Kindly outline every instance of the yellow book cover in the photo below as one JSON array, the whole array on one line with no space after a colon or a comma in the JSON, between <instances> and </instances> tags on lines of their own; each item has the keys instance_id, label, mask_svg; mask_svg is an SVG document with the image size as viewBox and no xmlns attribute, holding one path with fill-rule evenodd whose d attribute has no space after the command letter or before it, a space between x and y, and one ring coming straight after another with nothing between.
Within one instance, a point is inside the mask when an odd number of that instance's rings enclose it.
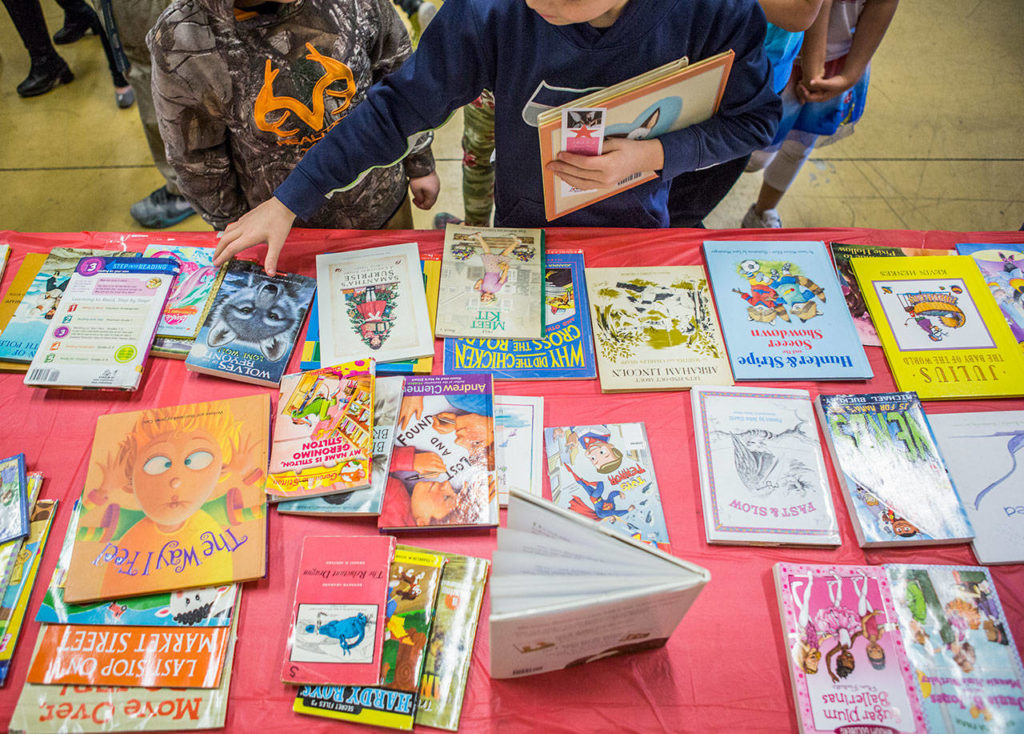
<instances>
[{"instance_id":1,"label":"yellow book cover","mask_svg":"<svg viewBox=\"0 0 1024 734\"><path fill-rule=\"evenodd\" d=\"M850 261L898 388L903 391L916 391L922 400L1007 397L1024 396L1024 357L974 261L969 256L927 256L902 258L855 258Z\"/></svg>"},{"instance_id":2,"label":"yellow book cover","mask_svg":"<svg viewBox=\"0 0 1024 734\"><path fill-rule=\"evenodd\" d=\"M23 259L0 305L0 333L6 327L34 280L46 259L48 253L27 253ZM0 360L0 371L23 372L27 371L29 364Z\"/></svg>"},{"instance_id":3,"label":"yellow book cover","mask_svg":"<svg viewBox=\"0 0 1024 734\"><path fill-rule=\"evenodd\" d=\"M264 492L268 454L270 397L265 393L246 397L104 415L98 421L82 498L83 515L75 538L65 589L65 601L78 603L250 580L266 575L266 500Z\"/></svg>"}]
</instances>

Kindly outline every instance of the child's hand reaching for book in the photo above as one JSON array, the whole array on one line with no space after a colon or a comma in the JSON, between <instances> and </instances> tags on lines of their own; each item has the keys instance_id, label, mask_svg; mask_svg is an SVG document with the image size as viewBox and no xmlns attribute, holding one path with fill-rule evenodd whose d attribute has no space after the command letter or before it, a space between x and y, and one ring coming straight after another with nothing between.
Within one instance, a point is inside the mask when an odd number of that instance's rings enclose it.
<instances>
[{"instance_id":1,"label":"child's hand reaching for book","mask_svg":"<svg viewBox=\"0 0 1024 734\"><path fill-rule=\"evenodd\" d=\"M632 140L620 138L609 138L604 141L602 156L589 156L564 152L558 153L557 158L546 165L547 169L570 185L583 190L610 187L636 173L660 170L664 165L664 152L659 140Z\"/></svg>"},{"instance_id":2,"label":"child's hand reaching for book","mask_svg":"<svg viewBox=\"0 0 1024 734\"><path fill-rule=\"evenodd\" d=\"M264 265L266 272L271 276L276 275L279 255L296 216L277 197L272 197L227 226L223 232L219 233L219 241L215 251L213 265L220 266L240 252L253 246L266 243L268 247Z\"/></svg>"}]
</instances>

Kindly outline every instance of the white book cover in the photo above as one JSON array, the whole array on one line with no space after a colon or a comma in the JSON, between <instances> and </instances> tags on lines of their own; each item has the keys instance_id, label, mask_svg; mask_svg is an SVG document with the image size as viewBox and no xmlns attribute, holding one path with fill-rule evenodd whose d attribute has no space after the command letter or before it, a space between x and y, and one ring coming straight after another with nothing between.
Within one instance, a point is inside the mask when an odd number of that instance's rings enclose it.
<instances>
[{"instance_id":1,"label":"white book cover","mask_svg":"<svg viewBox=\"0 0 1024 734\"><path fill-rule=\"evenodd\" d=\"M418 248L415 242L348 252L317 255L318 312L320 331L320 363L328 365L372 357L381 363L432 356L434 350Z\"/></svg>"},{"instance_id":2,"label":"white book cover","mask_svg":"<svg viewBox=\"0 0 1024 734\"><path fill-rule=\"evenodd\" d=\"M510 489L537 496L542 496L543 446L543 397L519 397L494 395L495 465L499 504L502 508L507 506Z\"/></svg>"},{"instance_id":3,"label":"white book cover","mask_svg":"<svg viewBox=\"0 0 1024 734\"><path fill-rule=\"evenodd\" d=\"M979 562L985 564L1024 563L1024 428L1024 411L993 411L964 413L928 414L928 420L952 481L957 490L975 533L972 547Z\"/></svg>"},{"instance_id":4,"label":"white book cover","mask_svg":"<svg viewBox=\"0 0 1024 734\"><path fill-rule=\"evenodd\" d=\"M809 393L804 390L694 387L691 396L705 526L708 543L759 544L841 545L841 540Z\"/></svg>"}]
</instances>

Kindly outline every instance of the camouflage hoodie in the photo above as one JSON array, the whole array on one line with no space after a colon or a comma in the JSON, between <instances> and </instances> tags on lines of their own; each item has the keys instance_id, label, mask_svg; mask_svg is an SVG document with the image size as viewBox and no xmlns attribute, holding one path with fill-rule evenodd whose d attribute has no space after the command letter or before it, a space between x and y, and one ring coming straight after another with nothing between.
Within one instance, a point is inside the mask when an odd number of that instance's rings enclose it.
<instances>
[{"instance_id":1,"label":"camouflage hoodie","mask_svg":"<svg viewBox=\"0 0 1024 734\"><path fill-rule=\"evenodd\" d=\"M291 3L265 3L258 11L235 9L232 0L175 0L158 20L147 37L153 60L153 96L168 160L180 176L180 188L204 219L219 229L268 198L313 144L363 99L369 86L402 64L411 51L408 35L390 0L297 0ZM408 177L424 176L435 169L428 137L399 164L371 170L357 186L335 195L311 220L296 225L326 228L378 229L390 218L405 197Z\"/></svg>"}]
</instances>

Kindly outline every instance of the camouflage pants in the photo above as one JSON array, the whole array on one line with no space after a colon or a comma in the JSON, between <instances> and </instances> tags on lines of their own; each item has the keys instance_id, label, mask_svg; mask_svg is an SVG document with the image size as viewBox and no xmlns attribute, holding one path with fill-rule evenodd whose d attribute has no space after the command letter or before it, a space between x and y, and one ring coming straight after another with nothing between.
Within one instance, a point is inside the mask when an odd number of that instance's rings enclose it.
<instances>
[{"instance_id":1,"label":"camouflage pants","mask_svg":"<svg viewBox=\"0 0 1024 734\"><path fill-rule=\"evenodd\" d=\"M494 97L491 91L485 89L478 99L463 108L464 122L462 145L464 155L462 166L463 195L466 224L473 226L490 226L494 197L494 172L491 156L494 150Z\"/></svg>"}]
</instances>

